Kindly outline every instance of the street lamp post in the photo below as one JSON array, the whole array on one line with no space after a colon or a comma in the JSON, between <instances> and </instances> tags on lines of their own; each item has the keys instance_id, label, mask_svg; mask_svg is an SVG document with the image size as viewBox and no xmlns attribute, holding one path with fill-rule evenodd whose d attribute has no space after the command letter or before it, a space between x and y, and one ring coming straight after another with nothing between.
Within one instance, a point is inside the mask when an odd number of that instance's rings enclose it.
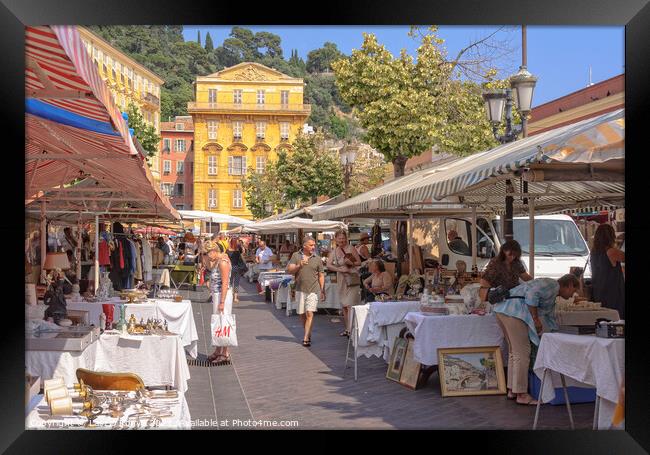
<instances>
[{"instance_id":1,"label":"street lamp post","mask_svg":"<svg viewBox=\"0 0 650 455\"><path fill-rule=\"evenodd\" d=\"M349 199L349 190L350 182L353 170L353 165L355 161L358 148L356 145L352 145L349 143L340 149L339 153L341 164L342 164L344 173L345 199Z\"/></svg>"},{"instance_id":2,"label":"street lamp post","mask_svg":"<svg viewBox=\"0 0 650 455\"><path fill-rule=\"evenodd\" d=\"M527 117L531 111L533 94L537 79L527 69L527 56L526 27L522 25L522 64L517 73L509 78L510 88L498 90L490 90L483 93L488 118L492 125L494 137L503 144L517 140L520 133L525 138L527 134ZM506 211L504 219L504 239L509 240L513 239L513 208L514 198L508 194L505 199ZM512 119L513 93L516 107L519 112L522 123L519 127L513 125ZM501 124L505 109L506 126L504 134L498 134L498 129ZM506 194L514 193L514 189L511 180L506 180ZM523 188L526 193L527 188Z\"/></svg>"}]
</instances>

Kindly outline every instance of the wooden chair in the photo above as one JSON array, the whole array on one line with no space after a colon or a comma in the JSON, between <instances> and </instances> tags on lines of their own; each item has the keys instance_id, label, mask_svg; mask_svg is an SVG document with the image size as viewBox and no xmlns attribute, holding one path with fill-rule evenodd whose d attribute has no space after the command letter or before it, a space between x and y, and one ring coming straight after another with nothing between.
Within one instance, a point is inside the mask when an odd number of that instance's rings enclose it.
<instances>
[{"instance_id":1,"label":"wooden chair","mask_svg":"<svg viewBox=\"0 0 650 455\"><path fill-rule=\"evenodd\" d=\"M99 372L89 370L79 367L76 371L76 376L78 380L83 380L84 383L97 390L124 390L133 391L146 387L140 377L133 373L127 373Z\"/></svg>"}]
</instances>

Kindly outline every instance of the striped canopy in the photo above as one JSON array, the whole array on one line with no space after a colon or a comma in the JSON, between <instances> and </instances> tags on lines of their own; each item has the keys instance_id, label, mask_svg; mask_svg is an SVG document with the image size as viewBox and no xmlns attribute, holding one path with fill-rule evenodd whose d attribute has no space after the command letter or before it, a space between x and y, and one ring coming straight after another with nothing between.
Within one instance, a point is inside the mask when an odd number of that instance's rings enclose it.
<instances>
[{"instance_id":1,"label":"striped canopy","mask_svg":"<svg viewBox=\"0 0 650 455\"><path fill-rule=\"evenodd\" d=\"M529 137L469 156L439 168L417 172L374 189L356 198L364 203L356 204L354 198L318 214L314 218L340 218L344 216L364 216L373 208L378 214L413 210L416 204L436 204L460 197L465 206L475 205L481 209L497 213L503 212L507 178L513 180L516 192L522 192L521 180L514 175L516 171L539 168L568 169L572 167L589 165L605 168L611 167L622 174L624 163L624 110L616 111ZM620 206L624 201L624 182L577 181L551 182L529 183L528 193L546 194L536 200L536 207L542 211L565 211L572 208L583 209L594 206ZM528 208L522 197L515 200L515 210L524 211ZM372 194L372 205L366 196Z\"/></svg>"},{"instance_id":2,"label":"striped canopy","mask_svg":"<svg viewBox=\"0 0 650 455\"><path fill-rule=\"evenodd\" d=\"M297 231L301 229L307 232L313 232L334 231L338 229L342 229L347 230L347 226L343 222L324 220L316 222L311 219L295 217L294 218L263 222L254 223L243 227L241 232L245 233L268 234L278 234Z\"/></svg>"},{"instance_id":3,"label":"striped canopy","mask_svg":"<svg viewBox=\"0 0 650 455\"><path fill-rule=\"evenodd\" d=\"M95 65L91 60L75 26L26 27L25 55L26 59L25 87L26 91L25 117L26 135L26 206L44 198L48 201L48 210L90 212L89 203L99 211L106 209L106 214L130 212L134 215L160 218L177 219L178 215L166 196L155 186L142 149L131 136L127 125ZM93 178L99 186L90 193L83 193L79 187L73 192L65 191L69 184L79 178ZM105 190L105 199L96 193Z\"/></svg>"},{"instance_id":4,"label":"striped canopy","mask_svg":"<svg viewBox=\"0 0 650 455\"><path fill-rule=\"evenodd\" d=\"M252 223L252 221L237 217L226 214L219 213L199 210L179 210L179 214L183 220L202 220L220 224L227 223L229 226L234 225L247 225Z\"/></svg>"}]
</instances>

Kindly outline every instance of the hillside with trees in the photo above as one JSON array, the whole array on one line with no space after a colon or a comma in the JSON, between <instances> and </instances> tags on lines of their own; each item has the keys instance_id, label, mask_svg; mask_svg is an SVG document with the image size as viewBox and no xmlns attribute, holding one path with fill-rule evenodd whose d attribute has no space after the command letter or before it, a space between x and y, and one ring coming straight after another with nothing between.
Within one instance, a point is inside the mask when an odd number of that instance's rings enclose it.
<instances>
[{"instance_id":1,"label":"hillside with trees","mask_svg":"<svg viewBox=\"0 0 650 455\"><path fill-rule=\"evenodd\" d=\"M228 38L217 46L208 32L203 38L198 32L196 41L185 41L182 26L133 26L93 26L89 28L112 45L165 80L161 90L161 120L165 121L177 115L187 115L187 102L194 100L192 84L197 76L210 74L245 61L257 62L275 69L293 77L303 78L305 82L305 102L312 105L312 112L308 122L331 138L346 139L358 136L360 130L350 113L352 109L342 101L335 81L331 63L345 56L334 43L326 42L321 48L310 51L305 62L294 49L286 59L283 53L280 36L264 31L256 33L244 27L233 27Z\"/></svg>"}]
</instances>

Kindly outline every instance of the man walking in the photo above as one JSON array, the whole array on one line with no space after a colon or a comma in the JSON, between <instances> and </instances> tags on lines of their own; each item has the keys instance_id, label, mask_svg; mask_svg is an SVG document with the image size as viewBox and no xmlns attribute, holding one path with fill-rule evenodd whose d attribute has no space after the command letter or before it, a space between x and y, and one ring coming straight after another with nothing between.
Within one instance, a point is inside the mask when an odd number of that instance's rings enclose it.
<instances>
[{"instance_id":1,"label":"man walking","mask_svg":"<svg viewBox=\"0 0 650 455\"><path fill-rule=\"evenodd\" d=\"M320 258L314 254L316 244L313 238L307 236L303 241L303 249L293 254L287 267L288 272L295 275L296 300L298 304L297 312L300 316L304 329L303 346L307 347L311 346L311 332L313 320L313 315L316 310L319 298L326 301L324 273L324 267Z\"/></svg>"},{"instance_id":2,"label":"man walking","mask_svg":"<svg viewBox=\"0 0 650 455\"><path fill-rule=\"evenodd\" d=\"M255 253L255 260L258 277L259 273L270 270L273 266L271 259L273 253L271 249L267 247L265 241L259 240L258 247ZM265 292L265 301L271 301L271 296L270 289L263 289L261 285L258 280L258 292L260 295Z\"/></svg>"}]
</instances>

